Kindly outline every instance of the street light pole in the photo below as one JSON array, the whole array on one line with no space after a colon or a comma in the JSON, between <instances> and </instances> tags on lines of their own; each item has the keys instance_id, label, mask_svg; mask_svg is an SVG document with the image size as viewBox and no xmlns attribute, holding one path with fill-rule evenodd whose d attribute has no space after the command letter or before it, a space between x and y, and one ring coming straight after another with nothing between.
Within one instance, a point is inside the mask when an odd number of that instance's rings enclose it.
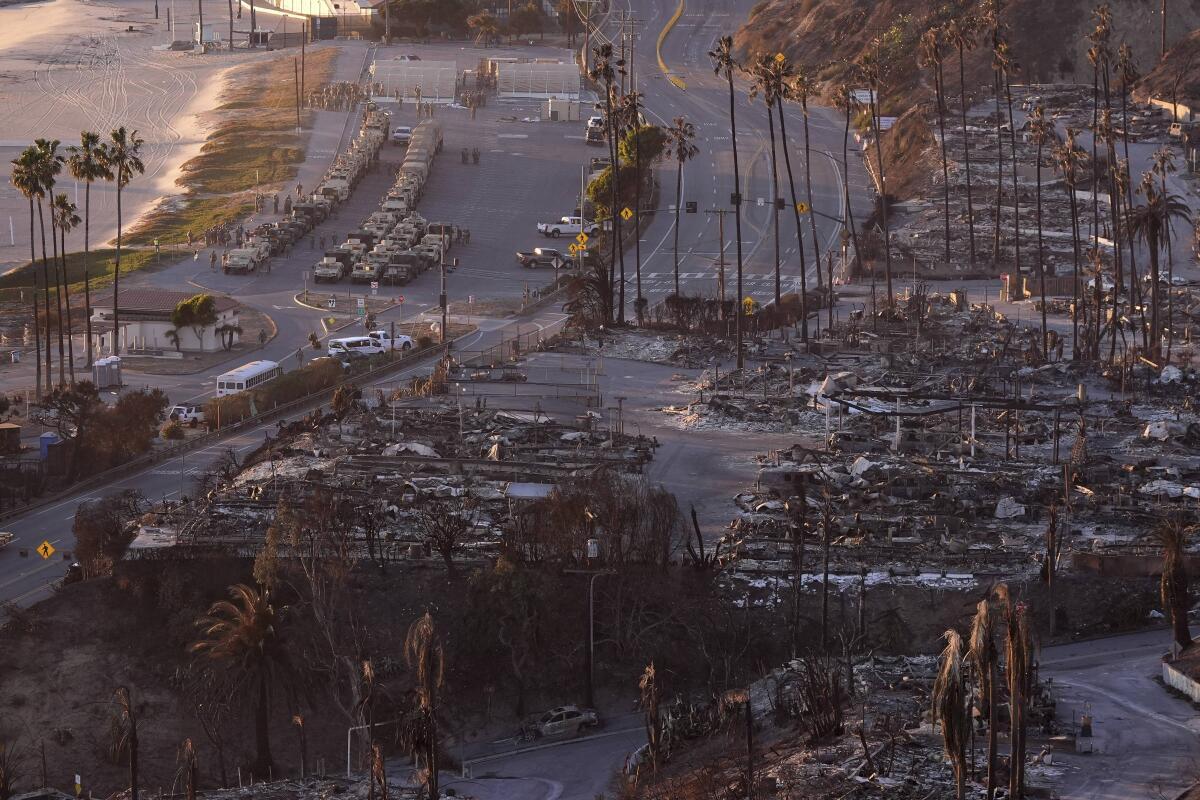
<instances>
[{"instance_id":1,"label":"street light pole","mask_svg":"<svg viewBox=\"0 0 1200 800\"><path fill-rule=\"evenodd\" d=\"M594 586L596 579L602 576L614 574L614 570L584 570L568 569L563 572L569 574L580 574L589 576L587 597L588 609L588 641L586 651L586 662L585 705L590 708L595 706L594 697Z\"/></svg>"}]
</instances>

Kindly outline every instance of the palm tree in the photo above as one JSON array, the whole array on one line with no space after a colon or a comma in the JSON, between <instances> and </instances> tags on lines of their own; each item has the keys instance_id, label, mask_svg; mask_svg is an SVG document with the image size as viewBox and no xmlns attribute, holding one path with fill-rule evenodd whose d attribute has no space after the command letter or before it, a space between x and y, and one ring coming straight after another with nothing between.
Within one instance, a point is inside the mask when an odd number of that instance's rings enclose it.
<instances>
[{"instance_id":1,"label":"palm tree","mask_svg":"<svg viewBox=\"0 0 1200 800\"><path fill-rule=\"evenodd\" d=\"M661 691L654 663L650 661L639 680L640 701L645 714L645 722L647 738L652 767L656 768L664 759L662 736L663 730L660 717Z\"/></svg>"},{"instance_id":2,"label":"palm tree","mask_svg":"<svg viewBox=\"0 0 1200 800\"><path fill-rule=\"evenodd\" d=\"M971 720L968 710L968 694L962 668L964 659L962 652L962 640L957 631L950 629L943 634L947 643L941 655L941 665L932 689L932 708L934 723L940 721L942 726L944 753L952 765L956 786L956 797L960 800L964 798L967 767L966 753L971 731Z\"/></svg>"},{"instance_id":3,"label":"palm tree","mask_svg":"<svg viewBox=\"0 0 1200 800\"><path fill-rule=\"evenodd\" d=\"M128 688L123 686L114 691L114 699L121 711L121 716L124 720L126 725L126 738L129 754L129 766L130 794L131 800L138 800L139 794L139 753L138 716Z\"/></svg>"},{"instance_id":4,"label":"palm tree","mask_svg":"<svg viewBox=\"0 0 1200 800\"><path fill-rule=\"evenodd\" d=\"M35 395L39 403L42 396L42 363L39 318L35 239L34 232L34 198L41 196L43 192L37 170L37 150L31 146L22 151L18 157L11 162L12 166L11 181L16 189L29 201L30 247L30 269L34 278L33 295L33 337L35 345L35 362L36 366Z\"/></svg>"},{"instance_id":5,"label":"palm tree","mask_svg":"<svg viewBox=\"0 0 1200 800\"><path fill-rule=\"evenodd\" d=\"M1182 650L1191 646L1192 640L1188 623L1188 612L1191 605L1189 594L1189 581L1185 561L1185 547L1187 540L1196 530L1196 525L1188 525L1182 517L1172 515L1162 519L1154 530L1153 535L1163 547L1163 564L1160 585L1161 601L1170 618L1173 638L1177 646Z\"/></svg>"},{"instance_id":6,"label":"palm tree","mask_svg":"<svg viewBox=\"0 0 1200 800\"><path fill-rule=\"evenodd\" d=\"M1000 259L1001 237L1001 216L1003 196L1004 172L1003 120L1000 100L1002 92L1003 75L1010 52L1000 33L1000 23L996 15L995 0L990 0L986 8L987 19L992 31L992 52L993 88L995 105L997 154L997 179L992 257L993 264L998 264Z\"/></svg>"},{"instance_id":7,"label":"palm tree","mask_svg":"<svg viewBox=\"0 0 1200 800\"><path fill-rule=\"evenodd\" d=\"M112 354L120 355L119 281L122 246L122 190L131 181L134 174L144 174L145 168L140 156L145 141L138 136L138 130L129 132L123 125L111 132L104 156L104 164L113 175L116 183L117 229L113 290L113 331Z\"/></svg>"},{"instance_id":8,"label":"palm tree","mask_svg":"<svg viewBox=\"0 0 1200 800\"><path fill-rule=\"evenodd\" d=\"M797 246L800 262L800 316L802 341L808 342L807 307L807 266L804 252L800 208L797 198L786 129L786 115L783 108L783 99L800 99L804 123L806 170L806 179L809 183L808 204L808 214L813 215L809 162L807 95L811 87L809 78L803 69L794 68L785 58L776 62L779 74L778 93L776 100L786 170L788 175L789 190L796 230ZM821 274L819 256L815 266L819 286ZM815 228L813 232L814 252L816 249Z\"/></svg>"},{"instance_id":9,"label":"palm tree","mask_svg":"<svg viewBox=\"0 0 1200 800\"><path fill-rule=\"evenodd\" d=\"M679 296L679 240L680 208L682 201L682 171L684 165L698 154L699 150L694 143L696 133L694 125L681 116L674 118L671 126L667 129L665 153L676 160L677 171L674 236L674 295Z\"/></svg>"},{"instance_id":10,"label":"palm tree","mask_svg":"<svg viewBox=\"0 0 1200 800\"><path fill-rule=\"evenodd\" d=\"M1113 232L1114 247L1113 252L1114 274L1113 307L1110 343L1110 362L1115 358L1116 344L1120 318L1118 299L1123 286L1123 259L1121 209L1122 195L1119 187L1123 182L1121 178L1122 168L1116 156L1116 134L1112 124L1112 114L1106 103L1106 108L1102 111L1096 135L1105 146L1110 203L1110 222Z\"/></svg>"},{"instance_id":11,"label":"palm tree","mask_svg":"<svg viewBox=\"0 0 1200 800\"><path fill-rule=\"evenodd\" d=\"M1014 262L1016 275L1022 275L1021 256L1020 201L1017 172L1016 140L1011 87L1012 76L1020 70L1019 64L1011 54L1011 49L1006 41L1002 40L999 45L1001 68L1000 77L1003 83L1008 113L1012 176L1013 184L1014 236Z\"/></svg>"},{"instance_id":12,"label":"palm tree","mask_svg":"<svg viewBox=\"0 0 1200 800\"><path fill-rule=\"evenodd\" d=\"M34 144L38 154L37 167L39 174L39 181L44 193L39 196L38 209L40 235L42 240L43 282L47 292L46 303L47 318L46 327L46 380L47 390L52 389L52 360L50 332L49 292L50 282L50 265L45 244L45 232L43 206L42 202L47 195L53 196L55 181L62 168L62 156L57 153L60 142L56 140L37 139ZM56 299L60 363L60 385L66 382L61 361L63 356L61 295L56 283L55 295ZM51 211L51 243L57 271L57 242L53 226L53 217Z\"/></svg>"},{"instance_id":13,"label":"palm tree","mask_svg":"<svg viewBox=\"0 0 1200 800\"><path fill-rule=\"evenodd\" d=\"M411 624L404 642L404 655L407 665L415 673L420 735L414 740L423 745L421 755L426 776L426 785L430 800L435 800L439 797L438 782L439 763L437 722L438 704L438 695L444 684L444 653L439 634L429 611Z\"/></svg>"},{"instance_id":14,"label":"palm tree","mask_svg":"<svg viewBox=\"0 0 1200 800\"><path fill-rule=\"evenodd\" d=\"M70 382L73 387L75 383L73 341L73 332L67 271L66 246L66 235L78 226L82 219L76 214L77 209L65 193L59 193L53 198L52 211L55 226L60 234L60 250L63 298L66 309L66 335Z\"/></svg>"},{"instance_id":15,"label":"palm tree","mask_svg":"<svg viewBox=\"0 0 1200 800\"><path fill-rule=\"evenodd\" d=\"M618 258L621 265L621 301L618 316L623 323L624 317L624 269L623 250L620 244L620 217L618 211L620 188L620 159L617 144L618 128L617 111L618 99L616 87L617 70L623 67L623 62L619 59L614 62L612 44L606 43L595 48L596 62L590 73L591 80L603 83L605 96L603 109L609 142L611 171L611 198L609 215L610 223L611 256L608 277L609 288L605 320L611 324L616 291L614 281Z\"/></svg>"},{"instance_id":16,"label":"palm tree","mask_svg":"<svg viewBox=\"0 0 1200 800\"><path fill-rule=\"evenodd\" d=\"M843 111L845 122L843 134L842 163L842 169L843 175L848 175L848 142L852 116L858 104L849 84L842 84L837 92L836 99L839 109ZM844 193L843 200L847 214L847 225L853 245L856 259L861 256L851 201L848 182L843 182Z\"/></svg>"},{"instance_id":17,"label":"palm tree","mask_svg":"<svg viewBox=\"0 0 1200 800\"><path fill-rule=\"evenodd\" d=\"M1080 355L1079 347L1078 324L1080 301L1080 230L1077 198L1075 192L1083 160L1086 156L1076 145L1077 129L1068 127L1066 131L1066 140L1060 145L1055 147L1053 153L1056 168L1063 177L1069 199L1072 230L1073 258L1073 277L1072 300L1074 311L1072 315L1072 359L1077 361Z\"/></svg>"},{"instance_id":18,"label":"palm tree","mask_svg":"<svg viewBox=\"0 0 1200 800\"><path fill-rule=\"evenodd\" d=\"M772 188L769 203L773 220L774 246L774 302L778 308L781 304L781 271L778 223L779 219L778 208L777 153L774 118L777 101L782 92L780 74L775 58L762 53L748 71L753 81L750 92L751 101L761 93L768 116L768 124L770 144L770 167Z\"/></svg>"},{"instance_id":19,"label":"palm tree","mask_svg":"<svg viewBox=\"0 0 1200 800\"><path fill-rule=\"evenodd\" d=\"M1006 584L1000 584L995 591L1000 603L1005 629L1005 657L1010 716L1010 761L1008 797L1017 798L1023 797L1026 717L1030 685L1031 647L1028 615L1024 604L1013 603Z\"/></svg>"},{"instance_id":20,"label":"palm tree","mask_svg":"<svg viewBox=\"0 0 1200 800\"><path fill-rule=\"evenodd\" d=\"M624 137L632 132L635 182L635 196L633 220L635 232L634 240L635 248L635 311L639 326L642 324L646 303L642 293L640 248L641 234L640 222L641 192L643 181L641 158L642 127L639 106L641 93L631 90L621 98L621 105Z\"/></svg>"},{"instance_id":21,"label":"palm tree","mask_svg":"<svg viewBox=\"0 0 1200 800\"><path fill-rule=\"evenodd\" d=\"M813 252L814 264L818 288L823 284L820 267L821 259L815 216L811 176L811 145L809 133L809 115L807 101L813 89L813 80L806 70L801 67L794 70L794 76L785 75L784 93L779 100L797 98L801 104L804 141L804 152L806 199L809 209L808 214ZM784 142L787 142L784 126L782 111L780 111L781 134ZM801 252L801 263L802 275L804 268L804 259L801 247L798 242L798 248ZM785 158L788 150L785 143ZM832 294L830 307L832 310ZM793 199L794 209L796 204Z\"/></svg>"},{"instance_id":22,"label":"palm tree","mask_svg":"<svg viewBox=\"0 0 1200 800\"><path fill-rule=\"evenodd\" d=\"M1036 208L1035 212L1037 227L1037 265L1039 276L1042 311L1042 355L1045 360L1049 354L1048 343L1046 285L1043 243L1042 186L1042 170L1043 154L1045 143L1055 137L1053 125L1046 117L1043 105L1037 104L1033 110L1030 120L1031 137L1036 147L1035 169L1036 175Z\"/></svg>"},{"instance_id":23,"label":"palm tree","mask_svg":"<svg viewBox=\"0 0 1200 800\"><path fill-rule=\"evenodd\" d=\"M215 602L196 623L202 637L191 645L190 651L211 660L227 673L230 679L230 695L249 698L254 704L256 758L253 770L260 775L269 775L273 761L270 750L269 717L272 688L284 683L290 667L287 654L276 626L282 609L277 610L272 603L269 590L239 584L229 588L230 600Z\"/></svg>"},{"instance_id":24,"label":"palm tree","mask_svg":"<svg viewBox=\"0 0 1200 800\"><path fill-rule=\"evenodd\" d=\"M973 206L971 185L970 144L967 125L967 97L965 81L965 52L974 47L975 25L971 18L964 15L949 22L946 31L947 41L957 50L960 84L960 107L961 125L964 143L964 156L969 242L969 264L972 269L975 263L975 244Z\"/></svg>"},{"instance_id":25,"label":"palm tree","mask_svg":"<svg viewBox=\"0 0 1200 800\"><path fill-rule=\"evenodd\" d=\"M106 146L102 143L98 133L86 131L81 133L81 145L68 147L67 167L72 177L85 183L84 234L84 270L85 317L87 342L86 349L86 366L90 368L93 360L90 295L90 265L89 261L90 217L90 189L93 182L99 180L112 180L112 175L105 163Z\"/></svg>"},{"instance_id":26,"label":"palm tree","mask_svg":"<svg viewBox=\"0 0 1200 800\"><path fill-rule=\"evenodd\" d=\"M1126 168L1122 171L1126 216L1127 221L1129 210L1133 208L1132 183L1128 167L1130 162L1129 147L1129 135L1128 100L1130 88L1140 77L1130 46L1123 42L1118 50L1116 69L1121 81L1121 93L1122 135ZM1132 306L1140 297L1140 287L1137 281L1136 252L1131 240L1129 246L1130 282L1130 294L1129 301Z\"/></svg>"},{"instance_id":27,"label":"palm tree","mask_svg":"<svg viewBox=\"0 0 1200 800\"><path fill-rule=\"evenodd\" d=\"M988 756L987 799L994 800L997 772L997 720L995 692L998 660L998 654L995 642L995 627L988 602L985 598L977 604L977 610L972 622L968 654L975 668L982 701L987 707L980 712L986 713L988 721Z\"/></svg>"},{"instance_id":28,"label":"palm tree","mask_svg":"<svg viewBox=\"0 0 1200 800\"><path fill-rule=\"evenodd\" d=\"M1173 153L1170 147L1163 145L1154 151L1153 156L1152 172L1160 178L1160 192L1165 195L1167 191L1167 175L1177 171ZM1167 301L1167 323L1166 327L1167 343L1166 359L1169 363L1173 342L1173 289L1173 259L1172 238L1169 234L1166 239L1166 248L1168 260L1167 271L1168 296Z\"/></svg>"},{"instance_id":29,"label":"palm tree","mask_svg":"<svg viewBox=\"0 0 1200 800\"><path fill-rule=\"evenodd\" d=\"M894 302L892 282L891 255L891 243L888 219L888 201L885 170L881 142L883 132L880 125L880 108L879 93L882 86L883 72L882 65L874 53L867 53L860 58L857 65L859 75L868 88L869 96L869 109L871 118L876 155L877 169L879 174L881 227L883 232L885 259L885 274L887 298L887 307L891 308Z\"/></svg>"},{"instance_id":30,"label":"palm tree","mask_svg":"<svg viewBox=\"0 0 1200 800\"><path fill-rule=\"evenodd\" d=\"M733 76L738 66L733 54L733 39L729 36L721 36L716 48L708 53L714 64L714 72L719 77L724 77L728 86L731 140L734 171L734 191L730 197L734 207L737 269L737 300L735 304L736 368L740 371L744 365L744 353L742 345L743 331L743 253L742 248L740 176L737 147L735 94Z\"/></svg>"},{"instance_id":31,"label":"palm tree","mask_svg":"<svg viewBox=\"0 0 1200 800\"><path fill-rule=\"evenodd\" d=\"M950 220L948 162L945 129L945 107L943 77L942 27L934 27L925 31L920 40L917 57L919 66L931 69L933 73L936 109L938 118L943 179L944 233L944 255L947 266L951 262L950 241L951 234Z\"/></svg>"},{"instance_id":32,"label":"palm tree","mask_svg":"<svg viewBox=\"0 0 1200 800\"><path fill-rule=\"evenodd\" d=\"M1155 185L1154 176L1145 172L1140 191L1146 198L1146 202L1131 210L1129 222L1129 235L1146 244L1150 255L1151 311L1149 352L1151 359L1157 362L1161 353L1161 337L1159 307L1159 284L1160 280L1159 253L1171 235L1171 227L1175 221L1190 221L1188 207L1177 195L1160 192Z\"/></svg>"}]
</instances>

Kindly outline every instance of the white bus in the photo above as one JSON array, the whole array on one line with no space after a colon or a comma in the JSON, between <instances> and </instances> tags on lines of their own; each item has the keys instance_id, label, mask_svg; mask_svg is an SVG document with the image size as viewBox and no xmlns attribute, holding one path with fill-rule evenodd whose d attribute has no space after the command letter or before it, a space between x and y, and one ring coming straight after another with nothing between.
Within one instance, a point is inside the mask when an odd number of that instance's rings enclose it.
<instances>
[{"instance_id":1,"label":"white bus","mask_svg":"<svg viewBox=\"0 0 1200 800\"><path fill-rule=\"evenodd\" d=\"M220 375L217 379L216 397L223 397L254 388L283 374L283 370L278 363L266 360L257 360Z\"/></svg>"}]
</instances>

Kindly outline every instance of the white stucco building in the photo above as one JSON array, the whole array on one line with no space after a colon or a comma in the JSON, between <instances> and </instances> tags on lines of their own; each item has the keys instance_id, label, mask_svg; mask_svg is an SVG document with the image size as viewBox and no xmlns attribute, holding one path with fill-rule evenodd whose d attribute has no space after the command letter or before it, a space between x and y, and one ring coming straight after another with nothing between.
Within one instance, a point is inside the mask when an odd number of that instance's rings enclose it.
<instances>
[{"instance_id":1,"label":"white stucco building","mask_svg":"<svg viewBox=\"0 0 1200 800\"><path fill-rule=\"evenodd\" d=\"M221 328L238 326L240 304L228 296L213 295L217 321L198 330L187 327L178 330L179 344L178 349L167 332L176 330L171 321L172 313L178 304L193 297L195 293L150 289L131 289L118 294L121 354L134 354L160 351L164 354L177 352L215 352L223 349ZM114 319L112 294L101 294L93 299L93 334L99 353L110 353ZM234 345L239 341L239 336L235 331L232 335Z\"/></svg>"}]
</instances>

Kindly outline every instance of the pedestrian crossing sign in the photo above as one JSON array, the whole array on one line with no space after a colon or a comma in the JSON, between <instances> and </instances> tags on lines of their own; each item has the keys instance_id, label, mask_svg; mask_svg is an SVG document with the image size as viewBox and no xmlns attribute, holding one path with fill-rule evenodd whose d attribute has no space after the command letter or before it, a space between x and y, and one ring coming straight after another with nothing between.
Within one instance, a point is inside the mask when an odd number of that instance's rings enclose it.
<instances>
[{"instance_id":1,"label":"pedestrian crossing sign","mask_svg":"<svg viewBox=\"0 0 1200 800\"><path fill-rule=\"evenodd\" d=\"M628 221L633 215L633 211L629 208L625 206L620 213L623 220Z\"/></svg>"},{"instance_id":2,"label":"pedestrian crossing sign","mask_svg":"<svg viewBox=\"0 0 1200 800\"><path fill-rule=\"evenodd\" d=\"M54 547L47 541L44 541L36 550L43 559L49 559L56 551Z\"/></svg>"},{"instance_id":3,"label":"pedestrian crossing sign","mask_svg":"<svg viewBox=\"0 0 1200 800\"><path fill-rule=\"evenodd\" d=\"M589 239L588 235L584 232L580 232L575 238L579 245L586 245Z\"/></svg>"},{"instance_id":4,"label":"pedestrian crossing sign","mask_svg":"<svg viewBox=\"0 0 1200 800\"><path fill-rule=\"evenodd\" d=\"M796 202L796 208L797 212L801 214L805 214L809 212L810 208L808 204L804 201Z\"/></svg>"},{"instance_id":5,"label":"pedestrian crossing sign","mask_svg":"<svg viewBox=\"0 0 1200 800\"><path fill-rule=\"evenodd\" d=\"M576 255L579 251L581 249L579 245L575 244L571 244L568 249L572 255Z\"/></svg>"}]
</instances>

